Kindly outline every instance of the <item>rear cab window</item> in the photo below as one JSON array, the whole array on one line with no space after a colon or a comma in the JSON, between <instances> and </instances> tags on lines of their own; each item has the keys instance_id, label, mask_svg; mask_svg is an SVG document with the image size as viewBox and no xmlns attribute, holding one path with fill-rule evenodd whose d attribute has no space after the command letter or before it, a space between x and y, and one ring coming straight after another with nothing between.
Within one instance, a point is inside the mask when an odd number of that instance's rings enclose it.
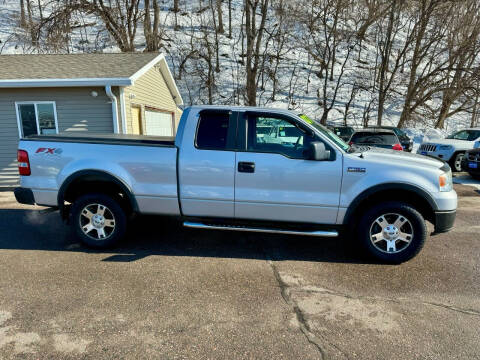
<instances>
[{"instance_id":1,"label":"rear cab window","mask_svg":"<svg viewBox=\"0 0 480 360\"><path fill-rule=\"evenodd\" d=\"M399 142L395 135L391 133L387 132L358 132L354 133L350 141L357 144L372 144L393 145Z\"/></svg>"},{"instance_id":2,"label":"rear cab window","mask_svg":"<svg viewBox=\"0 0 480 360\"><path fill-rule=\"evenodd\" d=\"M195 142L195 148L203 150L233 150L235 146L235 141L236 121L232 115L232 113L228 111L214 111L209 110L200 112L200 116L198 121Z\"/></svg>"}]
</instances>

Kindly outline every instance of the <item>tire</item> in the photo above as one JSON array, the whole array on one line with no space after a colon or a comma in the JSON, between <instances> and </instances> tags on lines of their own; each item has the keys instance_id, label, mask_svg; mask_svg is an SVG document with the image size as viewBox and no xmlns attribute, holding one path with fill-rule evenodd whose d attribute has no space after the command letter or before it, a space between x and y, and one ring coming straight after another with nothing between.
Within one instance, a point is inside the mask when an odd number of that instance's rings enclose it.
<instances>
[{"instance_id":1,"label":"tire","mask_svg":"<svg viewBox=\"0 0 480 360\"><path fill-rule=\"evenodd\" d=\"M398 264L409 260L416 256L423 247L427 237L427 229L425 221L423 217L418 211L408 204L400 202L388 202L375 205L367 211L361 218L357 226L359 241L362 247L368 255L383 263Z\"/></svg>"},{"instance_id":2,"label":"tire","mask_svg":"<svg viewBox=\"0 0 480 360\"><path fill-rule=\"evenodd\" d=\"M462 166L462 161L465 154L466 153L460 152L453 155L450 161L450 165L453 171L455 172L459 172L463 171Z\"/></svg>"},{"instance_id":3,"label":"tire","mask_svg":"<svg viewBox=\"0 0 480 360\"><path fill-rule=\"evenodd\" d=\"M112 247L125 237L127 220L126 214L123 208L112 197L102 194L97 194L94 193L81 196L74 201L71 211L71 222L75 236L79 240L88 247L97 248L105 248Z\"/></svg>"}]
</instances>

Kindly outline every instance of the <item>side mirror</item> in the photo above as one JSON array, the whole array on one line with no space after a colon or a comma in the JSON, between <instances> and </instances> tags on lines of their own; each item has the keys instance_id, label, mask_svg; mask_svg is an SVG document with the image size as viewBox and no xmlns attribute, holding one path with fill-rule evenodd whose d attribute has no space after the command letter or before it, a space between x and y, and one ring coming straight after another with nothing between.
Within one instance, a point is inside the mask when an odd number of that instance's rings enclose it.
<instances>
[{"instance_id":1,"label":"side mirror","mask_svg":"<svg viewBox=\"0 0 480 360\"><path fill-rule=\"evenodd\" d=\"M323 142L311 142L307 151L306 158L308 160L313 160L320 161L329 160L330 158L330 150L326 150L325 145Z\"/></svg>"}]
</instances>

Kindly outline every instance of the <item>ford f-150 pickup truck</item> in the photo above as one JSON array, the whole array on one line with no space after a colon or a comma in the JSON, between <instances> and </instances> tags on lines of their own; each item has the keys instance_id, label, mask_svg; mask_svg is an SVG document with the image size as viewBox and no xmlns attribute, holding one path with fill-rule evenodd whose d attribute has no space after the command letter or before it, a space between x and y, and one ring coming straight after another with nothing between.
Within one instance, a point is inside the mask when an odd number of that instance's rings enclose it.
<instances>
[{"instance_id":1,"label":"ford f-150 pickup truck","mask_svg":"<svg viewBox=\"0 0 480 360\"><path fill-rule=\"evenodd\" d=\"M135 214L177 215L188 228L262 232L337 238L341 233L353 238L371 255L382 262L399 263L414 257L421 249L427 237L426 219L433 224L435 233L448 231L453 227L458 198L452 187L451 170L446 163L429 157L389 150L349 146L329 130L305 116L300 117L289 111L246 107L193 106L184 110L175 138L152 137L133 135L84 135L74 134L30 136L19 141L18 164L22 186L14 191L19 203L56 207L71 225L76 236L87 245L95 247L110 247L124 237L128 219Z\"/></svg>"}]
</instances>

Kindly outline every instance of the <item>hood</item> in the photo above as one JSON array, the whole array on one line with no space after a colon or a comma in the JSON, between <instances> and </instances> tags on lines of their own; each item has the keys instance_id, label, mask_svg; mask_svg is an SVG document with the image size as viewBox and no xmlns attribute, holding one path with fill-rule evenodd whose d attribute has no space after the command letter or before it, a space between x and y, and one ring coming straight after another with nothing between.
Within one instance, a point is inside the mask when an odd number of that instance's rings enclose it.
<instances>
[{"instance_id":1,"label":"hood","mask_svg":"<svg viewBox=\"0 0 480 360\"><path fill-rule=\"evenodd\" d=\"M428 166L436 168L441 168L444 164L444 162L440 160L434 158L402 151L397 151L388 149L376 148L371 147L368 151L363 152L363 157L368 160L370 159L373 160L391 162L407 162L408 164L415 165Z\"/></svg>"},{"instance_id":2,"label":"hood","mask_svg":"<svg viewBox=\"0 0 480 360\"><path fill-rule=\"evenodd\" d=\"M465 140L449 139L433 139L435 140L427 141L426 141L421 144L429 144L448 145L452 145L467 146L471 143L473 143L474 142Z\"/></svg>"}]
</instances>

